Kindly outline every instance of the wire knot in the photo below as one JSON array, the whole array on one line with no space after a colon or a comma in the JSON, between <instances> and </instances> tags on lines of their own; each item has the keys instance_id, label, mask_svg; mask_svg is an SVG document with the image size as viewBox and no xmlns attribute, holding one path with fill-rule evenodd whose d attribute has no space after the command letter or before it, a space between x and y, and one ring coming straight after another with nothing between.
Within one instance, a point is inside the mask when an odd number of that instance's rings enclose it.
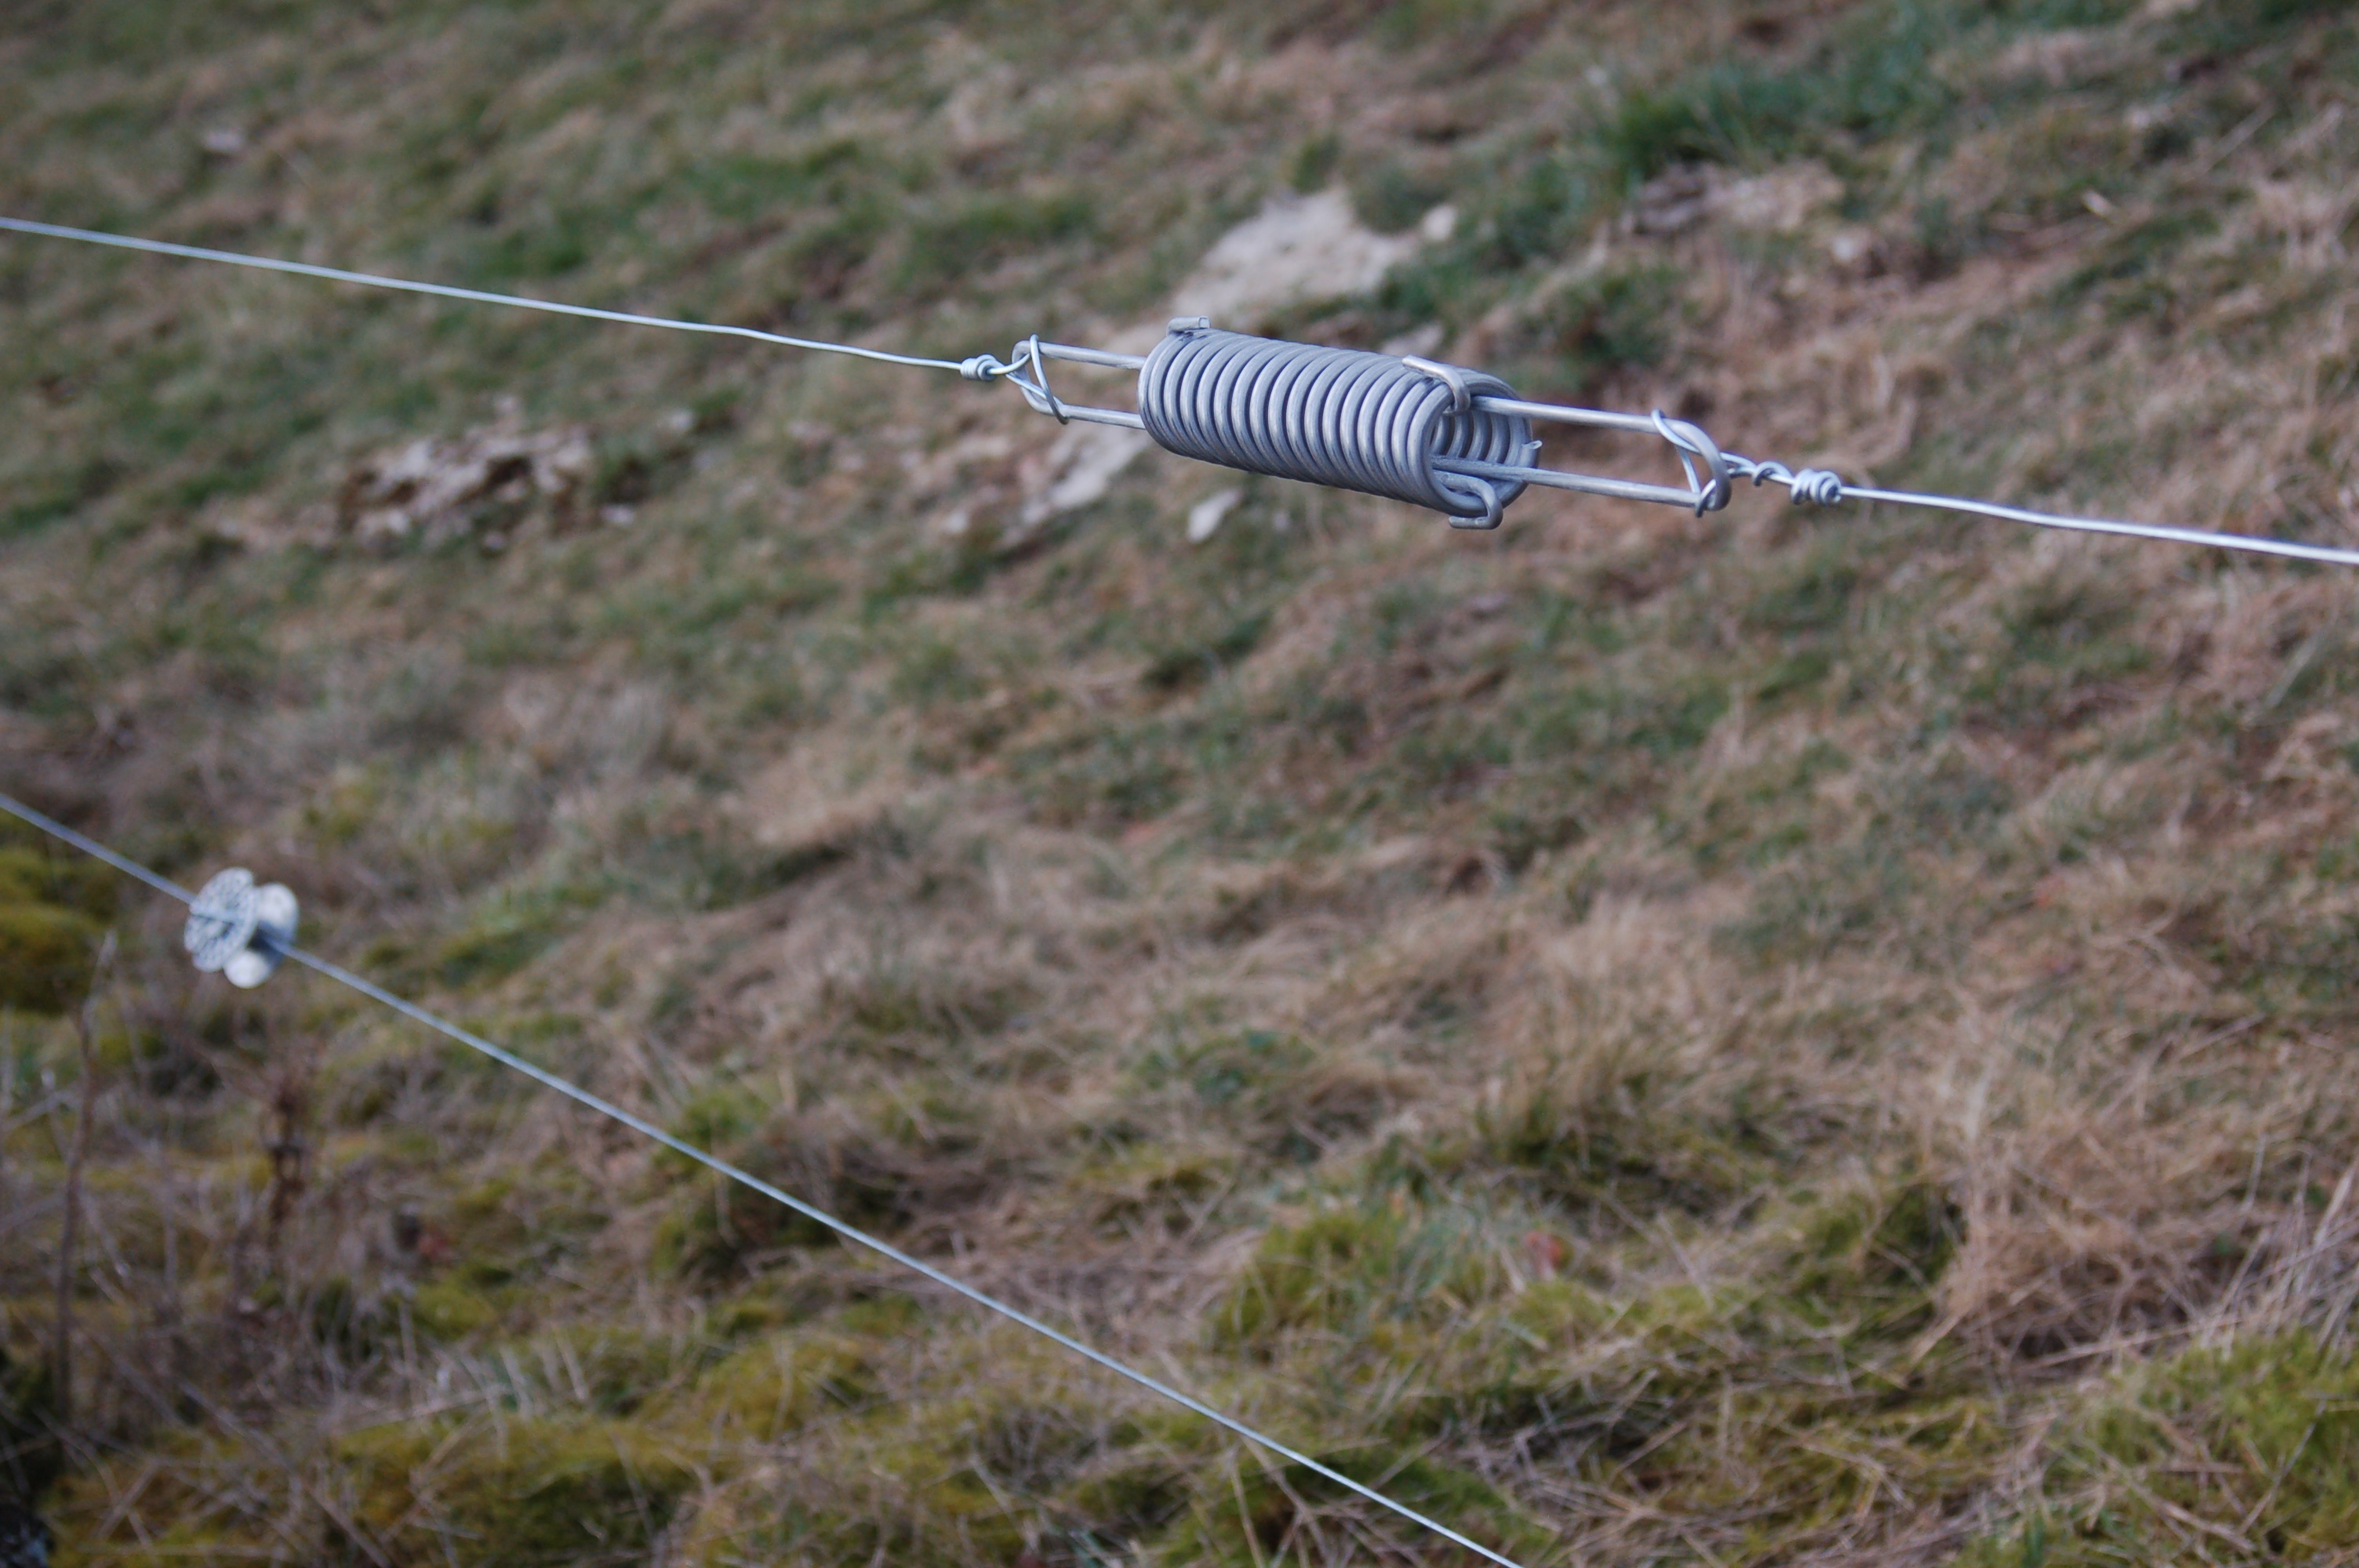
<instances>
[{"instance_id":1,"label":"wire knot","mask_svg":"<svg viewBox=\"0 0 2359 1568\"><path fill-rule=\"evenodd\" d=\"M1738 476L1749 479L1756 488L1770 481L1788 486L1793 503L1829 506L1841 503L1846 496L1841 477L1831 470L1806 469L1797 472L1777 460L1757 461L1731 452L1726 460Z\"/></svg>"},{"instance_id":2,"label":"wire knot","mask_svg":"<svg viewBox=\"0 0 2359 1568\"><path fill-rule=\"evenodd\" d=\"M959 363L959 373L963 378L973 382L984 383L1010 373L1013 368L1000 361L995 355L986 352L968 358Z\"/></svg>"},{"instance_id":3,"label":"wire knot","mask_svg":"<svg viewBox=\"0 0 2359 1568\"><path fill-rule=\"evenodd\" d=\"M1790 487L1794 503L1825 506L1839 504L1844 498L1844 489L1840 476L1830 470L1806 469L1792 476Z\"/></svg>"}]
</instances>

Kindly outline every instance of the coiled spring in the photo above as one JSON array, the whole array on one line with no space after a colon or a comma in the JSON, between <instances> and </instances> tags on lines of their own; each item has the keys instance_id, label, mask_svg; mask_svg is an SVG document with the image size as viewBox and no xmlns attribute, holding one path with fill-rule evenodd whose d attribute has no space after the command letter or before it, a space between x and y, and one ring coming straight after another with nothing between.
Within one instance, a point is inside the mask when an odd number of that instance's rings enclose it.
<instances>
[{"instance_id":1,"label":"coiled spring","mask_svg":"<svg viewBox=\"0 0 2359 1568\"><path fill-rule=\"evenodd\" d=\"M970 381L1006 381L1038 411L1065 423L1079 421L1136 429L1175 454L1251 472L1388 497L1440 511L1458 528L1495 529L1505 508L1531 485L1690 508L1699 515L1725 507L1733 492L1732 464L1700 427L1659 414L1638 416L1520 400L1497 376L1425 360L1258 338L1212 329L1203 318L1185 318L1146 356L1047 342L1035 336L1017 343L1009 361L979 354L957 367ZM1658 436L1672 447L1688 482L1677 486L1534 466L1536 420ZM1137 411L1068 404L1049 386L1052 361L1136 373Z\"/></svg>"},{"instance_id":2,"label":"coiled spring","mask_svg":"<svg viewBox=\"0 0 2359 1568\"><path fill-rule=\"evenodd\" d=\"M1526 489L1525 482L1446 470L1436 462L1457 460L1500 466L1522 465L1536 448L1528 418L1477 406L1476 397L1514 397L1513 390L1494 375L1366 351L1251 337L1189 320L1176 322L1139 371L1139 415L1147 433L1169 452L1236 469L1394 498L1442 512L1457 528L1497 527L1504 508Z\"/></svg>"}]
</instances>

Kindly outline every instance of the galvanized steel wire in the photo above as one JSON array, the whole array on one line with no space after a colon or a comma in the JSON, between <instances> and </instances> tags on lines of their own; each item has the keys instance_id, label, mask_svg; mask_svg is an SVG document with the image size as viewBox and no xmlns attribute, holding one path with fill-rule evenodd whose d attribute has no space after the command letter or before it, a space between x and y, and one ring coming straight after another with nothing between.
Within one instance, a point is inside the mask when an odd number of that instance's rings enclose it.
<instances>
[{"instance_id":1,"label":"galvanized steel wire","mask_svg":"<svg viewBox=\"0 0 2359 1568\"><path fill-rule=\"evenodd\" d=\"M128 250L476 303L490 304L614 323L730 337L909 367L960 371L960 362L890 352L834 342L777 334L744 327L655 317L353 271L306 263L210 249L0 216L0 230L45 237L71 240Z\"/></svg>"},{"instance_id":2,"label":"galvanized steel wire","mask_svg":"<svg viewBox=\"0 0 2359 1568\"><path fill-rule=\"evenodd\" d=\"M605 1098L317 955L291 946L282 949L283 957L475 1052L745 1188L788 1208L847 1240L1216 1425L1230 1433L1344 1489L1503 1568L1522 1568L1513 1560L1166 1382L1047 1324L1039 1319L744 1170ZM196 897L179 885L9 796L0 794L0 809L191 907Z\"/></svg>"},{"instance_id":3,"label":"galvanized steel wire","mask_svg":"<svg viewBox=\"0 0 2359 1568\"><path fill-rule=\"evenodd\" d=\"M952 371L973 382L1008 381L1036 410L1058 418L1142 428L1172 453L1252 472L1394 498L1443 513L1455 527L1496 527L1503 509L1530 484L1713 512L1727 504L1735 478L1786 485L1796 503L1829 506L1853 500L1936 509L2059 530L2131 537L2332 565L2359 566L2359 550L2254 535L2055 514L1967 498L1849 485L1835 473L1722 454L1701 428L1687 421L1525 401L1495 376L1432 362L1214 331L1202 320L1180 321L1148 357L1025 340L1006 362L987 352L954 362L732 326L603 309L0 216L1 231L614 323L717 335L902 366ZM1531 420L1656 433L1673 446L1690 482L1683 488L1534 465ZM1138 411L1071 406L1048 388L1046 362L1055 360L1138 371Z\"/></svg>"}]
</instances>

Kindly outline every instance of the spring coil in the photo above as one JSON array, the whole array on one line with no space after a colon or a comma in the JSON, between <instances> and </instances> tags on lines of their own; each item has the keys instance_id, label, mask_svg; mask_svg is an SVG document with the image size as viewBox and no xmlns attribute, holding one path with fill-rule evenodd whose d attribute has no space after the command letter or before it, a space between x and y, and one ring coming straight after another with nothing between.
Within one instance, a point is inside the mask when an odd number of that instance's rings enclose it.
<instances>
[{"instance_id":1,"label":"spring coil","mask_svg":"<svg viewBox=\"0 0 2359 1568\"><path fill-rule=\"evenodd\" d=\"M1381 353L1263 339L1212 329L1191 320L1176 321L1139 372L1139 415L1149 436L1169 452L1247 471L1388 497L1441 512L1458 527L1492 528L1526 485L1436 470L1434 459L1461 458L1504 465L1524 463L1534 447L1528 420L1475 407L1474 396L1515 396L1506 383L1484 373L1420 365Z\"/></svg>"}]
</instances>

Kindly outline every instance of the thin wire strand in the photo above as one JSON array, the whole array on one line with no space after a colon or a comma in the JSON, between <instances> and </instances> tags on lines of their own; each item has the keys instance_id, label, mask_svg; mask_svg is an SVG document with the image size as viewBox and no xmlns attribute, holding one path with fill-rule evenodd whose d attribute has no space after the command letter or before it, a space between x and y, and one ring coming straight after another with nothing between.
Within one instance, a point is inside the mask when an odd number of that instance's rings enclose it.
<instances>
[{"instance_id":1,"label":"thin wire strand","mask_svg":"<svg viewBox=\"0 0 2359 1568\"><path fill-rule=\"evenodd\" d=\"M5 795L0 795L0 809L84 852L184 904L194 904L194 895L176 883L120 855L41 813Z\"/></svg>"},{"instance_id":2,"label":"thin wire strand","mask_svg":"<svg viewBox=\"0 0 2359 1568\"><path fill-rule=\"evenodd\" d=\"M1641 416L1493 397L1476 400L1483 406L1531 417L1629 430L1652 429L1673 446L1690 472L1688 492L1533 466L1437 459L1435 466L1502 480L1631 499L1693 506L1700 515L1727 504L1727 478L1786 485L1797 504L1830 506L1854 500L1941 510L2058 530L2130 537L2342 566L2359 566L2359 549L2169 525L2052 514L1967 498L1850 485L1834 473L1820 470L1791 470L1785 464L1718 450L1699 427L1656 414L1650 420ZM1701 459L1718 478L1711 486L1699 481L1690 459Z\"/></svg>"},{"instance_id":3,"label":"thin wire strand","mask_svg":"<svg viewBox=\"0 0 2359 1568\"><path fill-rule=\"evenodd\" d=\"M607 322L745 339L766 343L904 366L961 372L960 362L776 334L744 327L659 318L345 270L310 264L216 250L0 216L0 230L38 236L78 241L150 254L209 262L477 303L498 305Z\"/></svg>"},{"instance_id":4,"label":"thin wire strand","mask_svg":"<svg viewBox=\"0 0 2359 1568\"><path fill-rule=\"evenodd\" d=\"M2049 529L2126 536L2343 566L2359 566L2359 550L2306 544L2264 536L2222 533L2163 525L2046 514L1996 503L1930 494L1845 486L1843 498L1926 507L2015 522Z\"/></svg>"},{"instance_id":5,"label":"thin wire strand","mask_svg":"<svg viewBox=\"0 0 2359 1568\"><path fill-rule=\"evenodd\" d=\"M987 1310L1229 1432L1504 1568L1520 1568L1516 1562L1162 1381L1080 1341L1038 1319L735 1166L549 1070L377 986L346 968L301 948L288 947L284 957L489 1058L794 1212ZM5 795L0 795L0 808L186 904L194 897L176 884Z\"/></svg>"},{"instance_id":6,"label":"thin wire strand","mask_svg":"<svg viewBox=\"0 0 2359 1568\"><path fill-rule=\"evenodd\" d=\"M1854 500L1929 508L2019 523L2049 529L2140 538L2341 566L2359 566L2359 550L2252 535L2185 528L2177 526L2057 514L1965 498L1850 485L1837 481L1824 498L1801 494L1815 481L1833 478L1810 470L1796 475L1777 463L1759 463L1730 453L1731 466L1756 483L1777 482L1797 492L1797 501L1826 505Z\"/></svg>"},{"instance_id":7,"label":"thin wire strand","mask_svg":"<svg viewBox=\"0 0 2359 1568\"><path fill-rule=\"evenodd\" d=\"M614 323L728 337L902 366L951 371L972 379L990 379L1009 370L986 355L961 362L766 332L744 327L667 319L484 291L0 216L0 232L76 241L140 252ZM2342 566L2359 566L2359 551L2257 536L2044 513L1992 503L1925 493L1843 486L1841 498L1932 508L2058 530L2133 537ZM1495 481L1522 482L1640 500L1690 503L1669 489L1537 467L1440 455L1430 465L1439 470ZM1484 396L1476 402L1497 410L1632 428L1651 427L1639 416L1618 416ZM1796 489L1795 479L1777 465L1734 460L1757 482L1770 479ZM1097 363L1128 362L1134 357L1064 348L1052 356ZM1124 411L1066 410L1072 415L1103 423L1139 424L1139 416ZM1219 454L1206 460L1234 463L1235 457ZM1266 464L1243 464L1253 471L1269 471Z\"/></svg>"}]
</instances>

